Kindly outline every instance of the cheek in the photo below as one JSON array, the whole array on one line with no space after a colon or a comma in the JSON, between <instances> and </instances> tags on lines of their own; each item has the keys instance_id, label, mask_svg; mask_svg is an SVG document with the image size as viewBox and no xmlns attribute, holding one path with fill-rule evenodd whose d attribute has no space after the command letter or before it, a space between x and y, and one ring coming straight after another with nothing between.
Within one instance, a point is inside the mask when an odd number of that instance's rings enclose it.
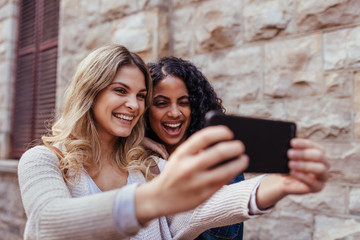
<instances>
[{"instance_id":1,"label":"cheek","mask_svg":"<svg viewBox=\"0 0 360 240\"><path fill-rule=\"evenodd\" d=\"M182 111L184 115L187 119L189 121L190 121L191 115L191 108L189 108L191 107L187 108Z\"/></svg>"},{"instance_id":2,"label":"cheek","mask_svg":"<svg viewBox=\"0 0 360 240\"><path fill-rule=\"evenodd\" d=\"M157 134L159 134L161 131L161 121L163 114L163 112L161 110L157 109L150 109L149 114L149 121L151 129Z\"/></svg>"},{"instance_id":3,"label":"cheek","mask_svg":"<svg viewBox=\"0 0 360 240\"><path fill-rule=\"evenodd\" d=\"M140 102L142 103L139 103L140 108L139 109L139 114L140 116L144 114L145 110L145 102Z\"/></svg>"},{"instance_id":4,"label":"cheek","mask_svg":"<svg viewBox=\"0 0 360 240\"><path fill-rule=\"evenodd\" d=\"M151 107L149 110L149 121L151 124L152 125L156 124L158 121L159 123L162 115L161 111L155 108Z\"/></svg>"}]
</instances>

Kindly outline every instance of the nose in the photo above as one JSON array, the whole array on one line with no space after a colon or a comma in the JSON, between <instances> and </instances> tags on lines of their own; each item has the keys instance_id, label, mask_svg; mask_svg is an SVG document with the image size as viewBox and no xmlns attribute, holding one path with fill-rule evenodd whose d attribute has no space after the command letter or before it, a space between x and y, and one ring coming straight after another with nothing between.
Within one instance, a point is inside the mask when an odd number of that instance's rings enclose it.
<instances>
[{"instance_id":1,"label":"nose","mask_svg":"<svg viewBox=\"0 0 360 240\"><path fill-rule=\"evenodd\" d=\"M126 102L125 105L125 106L134 111L138 110L139 108L139 103L136 96L129 96L129 97Z\"/></svg>"},{"instance_id":2,"label":"nose","mask_svg":"<svg viewBox=\"0 0 360 240\"><path fill-rule=\"evenodd\" d=\"M168 112L168 116L170 117L177 118L182 115L181 111L179 109L176 105L172 105L170 110Z\"/></svg>"}]
</instances>

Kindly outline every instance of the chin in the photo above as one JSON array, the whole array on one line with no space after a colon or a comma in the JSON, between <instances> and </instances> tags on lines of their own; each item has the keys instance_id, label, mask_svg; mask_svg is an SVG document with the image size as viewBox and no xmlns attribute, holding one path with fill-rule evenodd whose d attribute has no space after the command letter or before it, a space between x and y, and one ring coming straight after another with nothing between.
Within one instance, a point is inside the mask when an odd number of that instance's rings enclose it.
<instances>
[{"instance_id":1,"label":"chin","mask_svg":"<svg viewBox=\"0 0 360 240\"><path fill-rule=\"evenodd\" d=\"M122 132L116 135L119 137L129 137L131 133L131 131L129 132Z\"/></svg>"}]
</instances>

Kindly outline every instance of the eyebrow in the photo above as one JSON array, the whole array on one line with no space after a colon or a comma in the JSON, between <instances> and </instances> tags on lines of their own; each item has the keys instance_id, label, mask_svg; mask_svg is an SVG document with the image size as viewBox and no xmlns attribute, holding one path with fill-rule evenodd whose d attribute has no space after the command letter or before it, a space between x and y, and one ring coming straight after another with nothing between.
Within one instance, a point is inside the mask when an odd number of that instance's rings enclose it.
<instances>
[{"instance_id":1,"label":"eyebrow","mask_svg":"<svg viewBox=\"0 0 360 240\"><path fill-rule=\"evenodd\" d=\"M113 82L109 84L111 85L116 84L120 84L121 85L125 88L127 89L131 89L129 86L121 82ZM142 89L138 92L147 92L147 90L145 87L144 89Z\"/></svg>"},{"instance_id":2,"label":"eyebrow","mask_svg":"<svg viewBox=\"0 0 360 240\"><path fill-rule=\"evenodd\" d=\"M163 98L167 100L170 100L170 98L163 95L158 95L153 98L154 99ZM183 97L182 95L179 99L178 97L178 100L189 99L189 96L185 95Z\"/></svg>"}]
</instances>

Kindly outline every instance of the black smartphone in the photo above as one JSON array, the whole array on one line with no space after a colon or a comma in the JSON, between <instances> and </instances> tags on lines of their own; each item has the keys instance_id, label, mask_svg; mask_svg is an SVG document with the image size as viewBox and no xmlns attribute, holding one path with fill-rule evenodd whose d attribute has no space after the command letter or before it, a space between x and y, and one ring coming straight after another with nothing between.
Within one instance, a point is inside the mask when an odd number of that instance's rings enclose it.
<instances>
[{"instance_id":1,"label":"black smartphone","mask_svg":"<svg viewBox=\"0 0 360 240\"><path fill-rule=\"evenodd\" d=\"M235 138L241 140L245 146L245 151L249 158L249 166L244 172L261 173L289 173L287 151L290 147L290 140L296 136L296 125L294 122L273 120L240 116L238 115L228 115L215 111L209 111L205 117L205 126L218 125L224 125L228 127L233 131Z\"/></svg>"}]
</instances>

